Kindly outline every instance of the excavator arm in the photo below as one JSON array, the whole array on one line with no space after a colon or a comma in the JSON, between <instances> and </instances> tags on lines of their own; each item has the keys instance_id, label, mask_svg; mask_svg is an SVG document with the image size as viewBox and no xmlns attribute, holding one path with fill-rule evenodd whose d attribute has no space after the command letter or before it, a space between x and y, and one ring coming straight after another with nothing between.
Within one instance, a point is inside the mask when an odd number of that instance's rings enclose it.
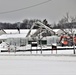
<instances>
[{"instance_id":1,"label":"excavator arm","mask_svg":"<svg viewBox=\"0 0 76 75\"><path fill-rule=\"evenodd\" d=\"M37 36L37 34L41 33L39 32L44 32L44 30L46 30L50 32L51 33L55 33L53 30L41 22L38 21L34 23L33 24L28 33L26 36L27 37L30 35L31 31L34 27L35 26L37 25L39 28L33 35L30 36Z\"/></svg>"}]
</instances>

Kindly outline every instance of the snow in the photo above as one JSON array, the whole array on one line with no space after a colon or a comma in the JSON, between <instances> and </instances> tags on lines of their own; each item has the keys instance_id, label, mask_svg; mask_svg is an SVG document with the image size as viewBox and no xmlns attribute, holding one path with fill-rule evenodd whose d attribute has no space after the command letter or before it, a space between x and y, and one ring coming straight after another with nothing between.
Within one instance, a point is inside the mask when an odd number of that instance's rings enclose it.
<instances>
[{"instance_id":1,"label":"snow","mask_svg":"<svg viewBox=\"0 0 76 75\"><path fill-rule=\"evenodd\" d=\"M16 52L16 54L31 54L31 52L29 51L25 51L25 50L31 49L31 45L28 45L20 47L18 46L17 45L16 50L24 50L24 52ZM49 49L47 52L47 50L45 51L42 50L42 54L56 54L56 50L51 51L50 48L51 50L51 46L47 46L46 45L42 46L42 49ZM66 50L68 49L64 50L57 50L57 54L74 54L74 49ZM0 43L0 51L3 50L1 51L8 50L8 44L7 46L5 42L4 41L1 45ZM32 51L32 54L41 54L41 51L36 51ZM10 45L10 50L13 50L13 54L15 50L15 46ZM41 50L41 47L39 46L37 47L32 47L33 50L38 49L40 49ZM66 46L64 47L63 48L72 48L74 47L72 46L73 47ZM0 52L0 54L5 54L5 52ZM59 46L56 48L61 48L63 47ZM6 52L7 55L9 52ZM75 51L76 53L76 50ZM11 53L11 52L10 51L10 53Z\"/></svg>"},{"instance_id":2,"label":"snow","mask_svg":"<svg viewBox=\"0 0 76 75\"><path fill-rule=\"evenodd\" d=\"M7 29L5 30L4 31L8 34L4 34L0 35L0 39L4 39L13 38L25 38L27 34L29 31L29 29L21 29L20 31L20 35L18 31L19 30L13 29L8 29L10 30ZM37 29L33 29L33 31L32 29L30 35L32 35L36 30Z\"/></svg>"},{"instance_id":3,"label":"snow","mask_svg":"<svg viewBox=\"0 0 76 75\"><path fill-rule=\"evenodd\" d=\"M41 51L32 51L32 54L30 51L22 52L0 52L0 75L76 75L76 55L73 54L73 50L57 50L57 55L55 49L52 53L51 49L50 51L42 51L42 53L41 55ZM6 30L6 31L8 34L9 35L6 36L10 37L14 36L15 37L24 37L26 36L21 36L19 35L17 30L13 32L13 33L14 34L9 34L9 33L12 33L12 30L9 32L9 30ZM32 47L29 45L25 46L27 47L23 46L25 47L19 47L21 48L17 47L20 49L29 49ZM48 46L43 46L43 49L47 48L51 48L50 46L46 47ZM1 45L5 43L2 43L0 46L1 50L3 49L3 45ZM22 35L27 31L22 30L24 31L21 30ZM5 38L6 34L4 35L2 35L6 40L8 38ZM32 49L36 49L35 47ZM38 48L40 48L39 46ZM68 46L67 48L69 48Z\"/></svg>"},{"instance_id":4,"label":"snow","mask_svg":"<svg viewBox=\"0 0 76 75\"><path fill-rule=\"evenodd\" d=\"M5 29L4 31L8 34L12 33L13 34L18 34L19 33L17 29ZM20 29L20 33L23 34L27 34L28 33L30 29ZM32 29L30 34L33 34L36 30L37 29L33 29L33 31Z\"/></svg>"},{"instance_id":5,"label":"snow","mask_svg":"<svg viewBox=\"0 0 76 75\"><path fill-rule=\"evenodd\" d=\"M76 57L64 56L0 56L0 75L76 75Z\"/></svg>"}]
</instances>

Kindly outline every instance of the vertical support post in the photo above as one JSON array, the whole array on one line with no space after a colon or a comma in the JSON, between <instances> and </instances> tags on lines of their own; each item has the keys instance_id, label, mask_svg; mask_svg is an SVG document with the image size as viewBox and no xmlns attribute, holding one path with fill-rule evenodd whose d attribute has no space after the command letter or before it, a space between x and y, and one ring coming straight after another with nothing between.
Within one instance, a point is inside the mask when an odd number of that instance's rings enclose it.
<instances>
[{"instance_id":1,"label":"vertical support post","mask_svg":"<svg viewBox=\"0 0 76 75\"><path fill-rule=\"evenodd\" d=\"M16 52L16 41L15 43L15 54Z\"/></svg>"},{"instance_id":2,"label":"vertical support post","mask_svg":"<svg viewBox=\"0 0 76 75\"><path fill-rule=\"evenodd\" d=\"M40 33L39 35L40 44L41 50L41 55L42 53L42 41L41 43ZM41 30L40 31L41 33Z\"/></svg>"},{"instance_id":3,"label":"vertical support post","mask_svg":"<svg viewBox=\"0 0 76 75\"><path fill-rule=\"evenodd\" d=\"M56 55L57 53L57 48L56 50Z\"/></svg>"},{"instance_id":4,"label":"vertical support post","mask_svg":"<svg viewBox=\"0 0 76 75\"><path fill-rule=\"evenodd\" d=\"M53 54L53 48L51 51L51 54Z\"/></svg>"},{"instance_id":5,"label":"vertical support post","mask_svg":"<svg viewBox=\"0 0 76 75\"><path fill-rule=\"evenodd\" d=\"M74 48L73 52L75 55L75 48L74 37L74 31L73 33L73 50Z\"/></svg>"},{"instance_id":6,"label":"vertical support post","mask_svg":"<svg viewBox=\"0 0 76 75\"><path fill-rule=\"evenodd\" d=\"M74 55L75 53L75 43L73 46L74 50Z\"/></svg>"},{"instance_id":7,"label":"vertical support post","mask_svg":"<svg viewBox=\"0 0 76 75\"><path fill-rule=\"evenodd\" d=\"M30 51L32 55L32 42L31 44L31 50Z\"/></svg>"},{"instance_id":8,"label":"vertical support post","mask_svg":"<svg viewBox=\"0 0 76 75\"><path fill-rule=\"evenodd\" d=\"M42 44L40 42L41 50L41 55L42 53Z\"/></svg>"},{"instance_id":9,"label":"vertical support post","mask_svg":"<svg viewBox=\"0 0 76 75\"><path fill-rule=\"evenodd\" d=\"M25 51L26 49L26 39L24 39L25 41Z\"/></svg>"},{"instance_id":10,"label":"vertical support post","mask_svg":"<svg viewBox=\"0 0 76 75\"><path fill-rule=\"evenodd\" d=\"M37 53L38 42L37 40L36 49L36 55Z\"/></svg>"},{"instance_id":11,"label":"vertical support post","mask_svg":"<svg viewBox=\"0 0 76 75\"><path fill-rule=\"evenodd\" d=\"M8 51L10 54L10 44L8 47Z\"/></svg>"},{"instance_id":12,"label":"vertical support post","mask_svg":"<svg viewBox=\"0 0 76 75\"><path fill-rule=\"evenodd\" d=\"M37 53L37 46L36 48L36 55Z\"/></svg>"}]
</instances>

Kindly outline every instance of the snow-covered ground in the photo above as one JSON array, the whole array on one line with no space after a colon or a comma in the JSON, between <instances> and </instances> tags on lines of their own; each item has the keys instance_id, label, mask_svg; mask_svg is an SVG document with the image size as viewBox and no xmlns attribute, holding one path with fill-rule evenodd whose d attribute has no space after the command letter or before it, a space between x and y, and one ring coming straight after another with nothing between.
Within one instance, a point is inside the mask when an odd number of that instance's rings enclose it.
<instances>
[{"instance_id":1,"label":"snow-covered ground","mask_svg":"<svg viewBox=\"0 0 76 75\"><path fill-rule=\"evenodd\" d=\"M0 52L0 75L76 75L76 55L73 54L74 50L58 50L56 55L56 51L54 50L52 54L51 50L49 51L42 51L42 53L41 55L41 51L37 51L36 53L36 51L32 51L32 54L30 51L22 52ZM21 48L18 49L24 50L22 49L30 48L28 45L27 47ZM3 48L2 44L0 47L0 50L4 49ZM16 32L17 33L18 33L17 29L15 33L14 31L14 36ZM12 30L11 32L7 31L7 33L10 32L8 33L12 33ZM20 32L22 33L25 31ZM45 48L47 47L42 47Z\"/></svg>"},{"instance_id":2,"label":"snow-covered ground","mask_svg":"<svg viewBox=\"0 0 76 75\"><path fill-rule=\"evenodd\" d=\"M76 57L68 56L0 56L0 75L76 75Z\"/></svg>"},{"instance_id":3,"label":"snow-covered ground","mask_svg":"<svg viewBox=\"0 0 76 75\"><path fill-rule=\"evenodd\" d=\"M31 45L29 45L20 47L18 46L17 48L16 46L16 50L25 50L23 51L25 52L15 52L15 54L31 54L31 52L29 51L25 51L26 50L31 49ZM65 46L67 47L63 47L64 48L66 49L66 50L57 50L57 54L74 54L74 49L69 49L71 50L68 49L68 50L65 48L72 48L74 47L72 46L73 47ZM51 50L51 46L42 46L42 49L44 49L47 51L42 51L42 54L56 54L56 50L51 51L50 48ZM6 44L7 43L4 43L0 44L0 51L4 51L9 49L8 48ZM11 53L10 54L14 54L15 49L15 46L10 45L12 46L10 46L10 51L11 51L12 48L13 52L10 52ZM41 51L36 51L32 51L32 54L41 54ZM37 47L32 47L32 49L40 49L41 50L41 47L39 46ZM0 52L0 54L8 54L10 53L8 52ZM62 47L60 47L59 45L58 48L62 48ZM48 51L46 49L50 49ZM76 48L75 51L76 53Z\"/></svg>"},{"instance_id":4,"label":"snow-covered ground","mask_svg":"<svg viewBox=\"0 0 76 75\"><path fill-rule=\"evenodd\" d=\"M26 52L0 52L0 56L2 54L14 54L12 55L17 54L41 54L41 51L31 51L33 52L29 51L24 51ZM70 54L74 54L74 50L57 50L57 54L65 54L69 55ZM49 55L53 54L56 54L56 50L52 51L50 50L48 51L42 51L42 54L51 54Z\"/></svg>"}]
</instances>

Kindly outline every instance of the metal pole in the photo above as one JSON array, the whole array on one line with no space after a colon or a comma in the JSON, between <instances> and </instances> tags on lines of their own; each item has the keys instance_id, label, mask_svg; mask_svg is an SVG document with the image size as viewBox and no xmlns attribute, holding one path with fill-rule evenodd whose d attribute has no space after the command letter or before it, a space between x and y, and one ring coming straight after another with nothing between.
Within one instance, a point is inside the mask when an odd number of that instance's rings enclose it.
<instances>
[{"instance_id":1,"label":"metal pole","mask_svg":"<svg viewBox=\"0 0 76 75\"><path fill-rule=\"evenodd\" d=\"M74 55L75 53L75 43L73 46L74 50Z\"/></svg>"},{"instance_id":2,"label":"metal pole","mask_svg":"<svg viewBox=\"0 0 76 75\"><path fill-rule=\"evenodd\" d=\"M25 51L26 49L26 38L25 40Z\"/></svg>"},{"instance_id":3,"label":"metal pole","mask_svg":"<svg viewBox=\"0 0 76 75\"><path fill-rule=\"evenodd\" d=\"M16 41L15 44L15 51L14 51L16 54Z\"/></svg>"},{"instance_id":4,"label":"metal pole","mask_svg":"<svg viewBox=\"0 0 76 75\"><path fill-rule=\"evenodd\" d=\"M73 34L73 46L74 50L73 51L75 55L75 48L74 37L74 31Z\"/></svg>"},{"instance_id":5,"label":"metal pole","mask_svg":"<svg viewBox=\"0 0 76 75\"><path fill-rule=\"evenodd\" d=\"M41 50L41 55L42 53L42 44L40 36L40 35L39 33L40 44ZM41 33L41 30L40 31Z\"/></svg>"},{"instance_id":6,"label":"metal pole","mask_svg":"<svg viewBox=\"0 0 76 75\"><path fill-rule=\"evenodd\" d=\"M42 53L42 43L40 39L40 41L41 51L41 55Z\"/></svg>"}]
</instances>

